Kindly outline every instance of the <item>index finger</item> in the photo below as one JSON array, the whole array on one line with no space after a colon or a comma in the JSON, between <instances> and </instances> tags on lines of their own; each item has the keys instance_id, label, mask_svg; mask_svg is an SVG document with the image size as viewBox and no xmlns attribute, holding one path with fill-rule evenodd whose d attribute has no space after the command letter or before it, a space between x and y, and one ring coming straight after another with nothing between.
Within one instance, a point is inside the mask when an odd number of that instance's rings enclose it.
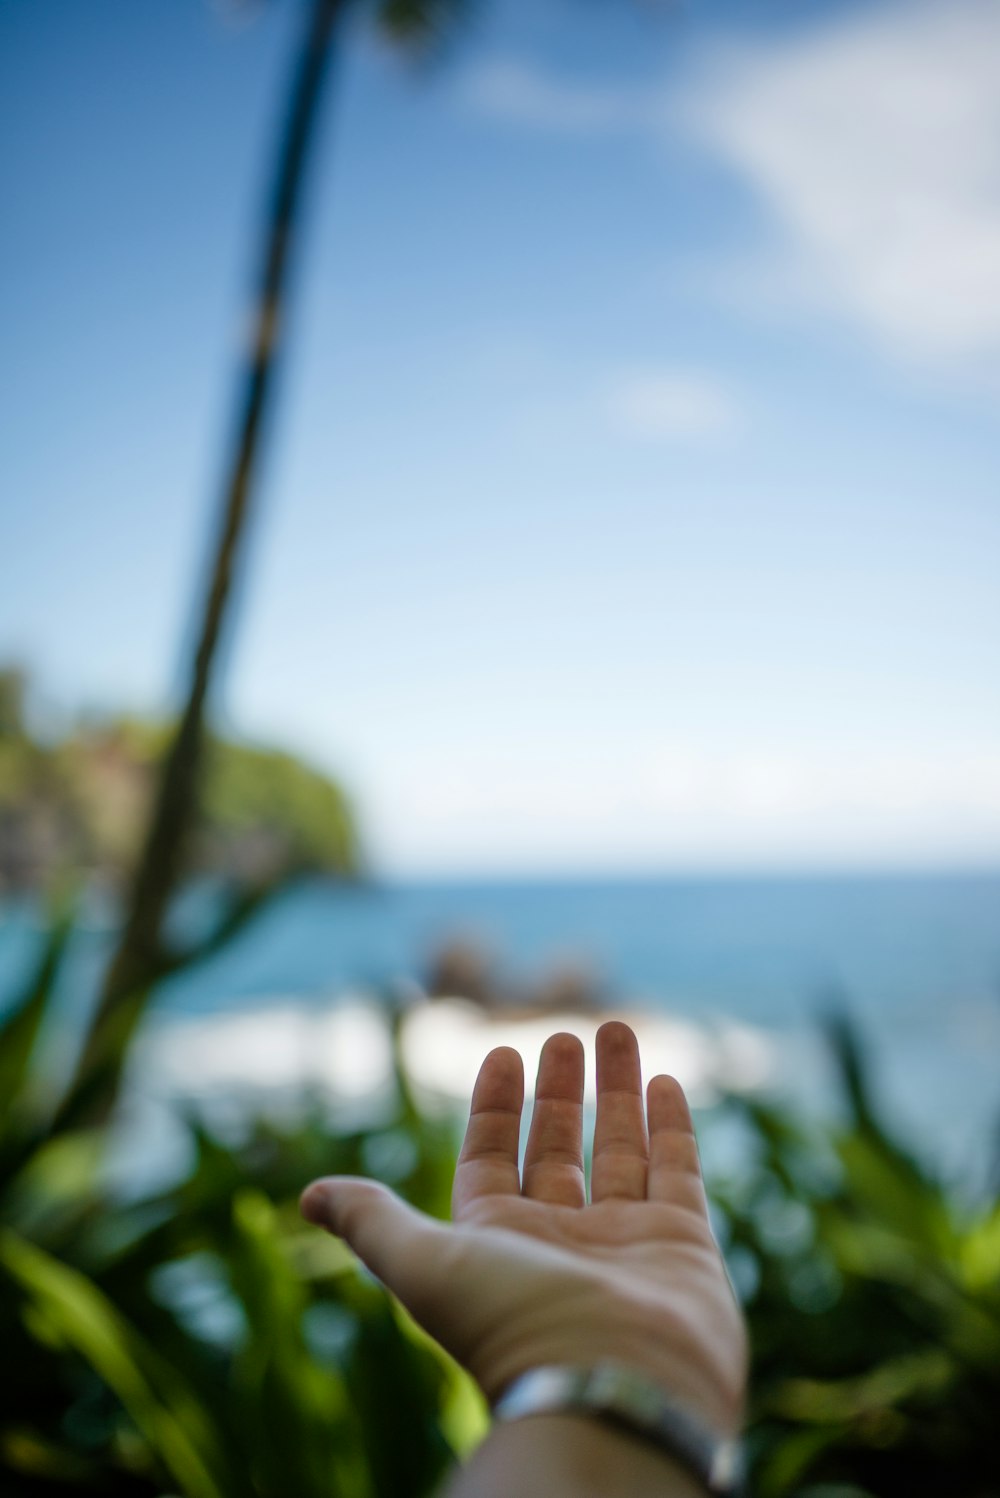
<instances>
[{"instance_id":1,"label":"index finger","mask_svg":"<svg viewBox=\"0 0 1000 1498\"><path fill-rule=\"evenodd\" d=\"M498 1047L489 1053L482 1064L473 1092L470 1115L454 1178L451 1212L456 1219L472 1201L486 1196L519 1194L518 1151L524 1088L523 1065L519 1052L509 1047Z\"/></svg>"}]
</instances>

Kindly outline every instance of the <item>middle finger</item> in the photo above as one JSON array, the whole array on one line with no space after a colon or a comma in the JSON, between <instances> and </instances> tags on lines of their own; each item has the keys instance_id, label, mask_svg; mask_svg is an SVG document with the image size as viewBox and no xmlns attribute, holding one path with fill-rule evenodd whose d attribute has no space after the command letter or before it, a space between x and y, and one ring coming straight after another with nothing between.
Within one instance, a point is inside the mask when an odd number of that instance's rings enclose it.
<instances>
[{"instance_id":1,"label":"middle finger","mask_svg":"<svg viewBox=\"0 0 1000 1498\"><path fill-rule=\"evenodd\" d=\"M596 1041L597 1075L597 1104L592 1169L592 1199L594 1203L610 1198L644 1200L646 1196L648 1149L644 1115L638 1043L632 1030L621 1021L609 1021L598 1030Z\"/></svg>"},{"instance_id":2,"label":"middle finger","mask_svg":"<svg viewBox=\"0 0 1000 1498\"><path fill-rule=\"evenodd\" d=\"M536 1200L582 1208L586 1199L582 1143L582 1113L584 1070L584 1054L580 1039L568 1033L558 1033L545 1042L540 1057L534 1104L522 1175L523 1194Z\"/></svg>"}]
</instances>

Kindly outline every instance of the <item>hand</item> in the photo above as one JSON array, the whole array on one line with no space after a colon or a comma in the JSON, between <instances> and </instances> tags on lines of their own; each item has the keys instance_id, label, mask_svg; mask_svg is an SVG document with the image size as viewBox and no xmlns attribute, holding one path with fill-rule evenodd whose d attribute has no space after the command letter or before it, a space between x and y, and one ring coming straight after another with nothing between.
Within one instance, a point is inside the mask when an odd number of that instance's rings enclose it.
<instances>
[{"instance_id":1,"label":"hand","mask_svg":"<svg viewBox=\"0 0 1000 1498\"><path fill-rule=\"evenodd\" d=\"M636 1037L625 1024L612 1020L597 1033L597 1111L594 1137L591 1204L587 1205L582 1150L583 1047L575 1036L557 1033L543 1047L522 1175L518 1170L518 1145L524 1086L519 1053L504 1046L489 1053L481 1068L453 1187L453 1227L428 1218L373 1181L335 1177L315 1181L302 1196L303 1215L342 1237L425 1328L474 1375L491 1403L520 1374L539 1365L618 1361L647 1374L720 1433L735 1433L741 1422L747 1361L745 1329L710 1228L691 1115L677 1081L660 1075L649 1082L646 1132Z\"/></svg>"}]
</instances>

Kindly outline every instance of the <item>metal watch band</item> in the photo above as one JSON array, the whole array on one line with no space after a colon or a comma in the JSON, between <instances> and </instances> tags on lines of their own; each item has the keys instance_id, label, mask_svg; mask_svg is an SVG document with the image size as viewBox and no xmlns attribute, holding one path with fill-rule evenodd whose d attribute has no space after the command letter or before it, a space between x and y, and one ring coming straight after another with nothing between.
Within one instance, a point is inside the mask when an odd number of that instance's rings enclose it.
<instances>
[{"instance_id":1,"label":"metal watch band","mask_svg":"<svg viewBox=\"0 0 1000 1498\"><path fill-rule=\"evenodd\" d=\"M568 1412L592 1414L646 1439L674 1457L716 1498L740 1498L744 1494L742 1453L739 1441L719 1437L648 1379L629 1368L613 1363L601 1363L592 1367L550 1366L536 1368L519 1377L505 1392L494 1409L495 1418L507 1421L534 1414Z\"/></svg>"}]
</instances>

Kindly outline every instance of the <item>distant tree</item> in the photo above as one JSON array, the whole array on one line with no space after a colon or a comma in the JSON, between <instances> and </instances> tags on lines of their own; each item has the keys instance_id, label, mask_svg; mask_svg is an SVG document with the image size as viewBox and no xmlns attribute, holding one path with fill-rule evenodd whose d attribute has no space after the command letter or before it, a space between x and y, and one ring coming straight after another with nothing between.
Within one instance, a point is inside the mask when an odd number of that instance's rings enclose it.
<instances>
[{"instance_id":1,"label":"distant tree","mask_svg":"<svg viewBox=\"0 0 1000 1498\"><path fill-rule=\"evenodd\" d=\"M120 889L127 884L156 782L156 771L172 733L172 725L122 717L86 723L47 739L31 732L22 705L26 680L21 674L0 671L0 890L52 895L87 870ZM342 789L323 773L283 750L235 741L214 733L206 735L200 780L201 792L184 859L184 873L206 873L246 883L295 872L356 876L360 868L358 840L350 805Z\"/></svg>"},{"instance_id":2,"label":"distant tree","mask_svg":"<svg viewBox=\"0 0 1000 1498\"><path fill-rule=\"evenodd\" d=\"M23 672L13 667L0 668L0 738L13 738L20 737L24 730L24 710L25 678Z\"/></svg>"}]
</instances>

